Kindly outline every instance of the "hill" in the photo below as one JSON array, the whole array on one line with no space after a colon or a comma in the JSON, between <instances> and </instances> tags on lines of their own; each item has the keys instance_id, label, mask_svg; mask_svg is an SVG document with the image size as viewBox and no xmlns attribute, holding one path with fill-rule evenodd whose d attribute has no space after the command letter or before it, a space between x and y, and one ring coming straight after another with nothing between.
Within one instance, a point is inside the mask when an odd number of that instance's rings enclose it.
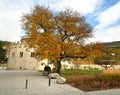
<instances>
[{"instance_id":1,"label":"hill","mask_svg":"<svg viewBox=\"0 0 120 95\"><path fill-rule=\"evenodd\" d=\"M9 48L9 47L11 43L12 42L6 41L0 41L0 45L3 47Z\"/></svg>"},{"instance_id":2,"label":"hill","mask_svg":"<svg viewBox=\"0 0 120 95\"><path fill-rule=\"evenodd\" d=\"M104 47L113 48L120 48L120 41L116 41L112 42L110 42L102 43L106 46Z\"/></svg>"}]
</instances>

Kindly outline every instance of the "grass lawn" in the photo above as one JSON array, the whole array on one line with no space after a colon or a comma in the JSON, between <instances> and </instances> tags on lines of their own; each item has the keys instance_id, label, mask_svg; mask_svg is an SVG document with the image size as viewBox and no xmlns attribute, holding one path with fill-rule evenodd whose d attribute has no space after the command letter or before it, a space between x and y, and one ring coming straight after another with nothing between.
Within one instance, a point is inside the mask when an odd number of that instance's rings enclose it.
<instances>
[{"instance_id":1,"label":"grass lawn","mask_svg":"<svg viewBox=\"0 0 120 95\"><path fill-rule=\"evenodd\" d=\"M102 70L98 70L92 69L88 70L80 69L65 69L67 70L63 70L62 73L64 75L93 75L100 74L104 71Z\"/></svg>"},{"instance_id":2,"label":"grass lawn","mask_svg":"<svg viewBox=\"0 0 120 95\"><path fill-rule=\"evenodd\" d=\"M64 77L68 80L67 81L68 84L77 88L84 91L90 91L103 90L116 88L120 88L120 71L108 71L96 70L90 69L92 70L78 70L72 69L74 70L65 70L62 72Z\"/></svg>"}]
</instances>

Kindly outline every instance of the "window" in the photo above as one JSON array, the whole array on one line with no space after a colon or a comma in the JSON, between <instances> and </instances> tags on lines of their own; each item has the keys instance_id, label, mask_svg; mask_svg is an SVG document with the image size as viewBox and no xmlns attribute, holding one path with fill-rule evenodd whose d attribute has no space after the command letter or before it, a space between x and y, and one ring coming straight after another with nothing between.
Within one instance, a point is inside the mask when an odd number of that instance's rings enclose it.
<instances>
[{"instance_id":1,"label":"window","mask_svg":"<svg viewBox=\"0 0 120 95\"><path fill-rule=\"evenodd\" d=\"M35 57L35 53L33 52L31 52L31 57Z\"/></svg>"},{"instance_id":2,"label":"window","mask_svg":"<svg viewBox=\"0 0 120 95\"><path fill-rule=\"evenodd\" d=\"M23 55L23 52L20 52L20 56L22 59Z\"/></svg>"},{"instance_id":3,"label":"window","mask_svg":"<svg viewBox=\"0 0 120 95\"><path fill-rule=\"evenodd\" d=\"M15 52L12 52L12 58L16 57L15 56Z\"/></svg>"}]
</instances>

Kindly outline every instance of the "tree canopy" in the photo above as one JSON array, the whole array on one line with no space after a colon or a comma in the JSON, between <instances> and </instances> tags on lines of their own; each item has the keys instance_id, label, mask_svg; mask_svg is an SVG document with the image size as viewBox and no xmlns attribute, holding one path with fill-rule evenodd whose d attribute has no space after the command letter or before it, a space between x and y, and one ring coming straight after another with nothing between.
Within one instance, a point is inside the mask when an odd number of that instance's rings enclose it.
<instances>
[{"instance_id":1,"label":"tree canopy","mask_svg":"<svg viewBox=\"0 0 120 95\"><path fill-rule=\"evenodd\" d=\"M1 44L0 45L0 63L6 62L6 49L3 48Z\"/></svg>"},{"instance_id":2,"label":"tree canopy","mask_svg":"<svg viewBox=\"0 0 120 95\"><path fill-rule=\"evenodd\" d=\"M22 17L22 26L25 31L26 29L26 34L24 38L30 47L34 47L36 50L36 55L41 58L58 59L59 59L63 58L65 53L69 54L73 52L71 49L76 48L75 50L73 51L78 50L77 48L80 48L80 47L84 42L85 39L91 37L92 37L92 28L85 20L84 16L82 16L79 12L68 9L66 9L55 14L50 11L49 8L38 6L33 7L35 8L28 14L24 14Z\"/></svg>"},{"instance_id":3,"label":"tree canopy","mask_svg":"<svg viewBox=\"0 0 120 95\"><path fill-rule=\"evenodd\" d=\"M59 61L59 62L64 59L71 58L79 57L83 57L87 56L87 47L84 46L84 43L86 39L93 36L93 30L90 24L86 22L85 17L78 12L70 9L66 9L62 11L56 13L52 12L49 8L45 7L42 7L38 5L36 5L31 11L30 13L23 14L21 21L22 22L22 26L25 31L26 35L21 39L25 40L29 47L33 47L35 50L36 58L44 59L46 58L53 61Z\"/></svg>"}]
</instances>

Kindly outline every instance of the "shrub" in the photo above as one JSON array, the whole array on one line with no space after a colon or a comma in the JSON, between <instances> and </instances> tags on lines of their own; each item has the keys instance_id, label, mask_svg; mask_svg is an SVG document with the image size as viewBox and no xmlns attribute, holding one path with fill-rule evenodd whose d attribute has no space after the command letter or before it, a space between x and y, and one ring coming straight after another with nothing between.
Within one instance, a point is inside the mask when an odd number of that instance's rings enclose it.
<instances>
[{"instance_id":1,"label":"shrub","mask_svg":"<svg viewBox=\"0 0 120 95\"><path fill-rule=\"evenodd\" d=\"M109 71L111 72L106 71L102 74L96 75L68 75L64 76L67 78L67 83L75 87L85 91L89 91L102 90L117 88L120 88L120 73L117 71Z\"/></svg>"}]
</instances>

